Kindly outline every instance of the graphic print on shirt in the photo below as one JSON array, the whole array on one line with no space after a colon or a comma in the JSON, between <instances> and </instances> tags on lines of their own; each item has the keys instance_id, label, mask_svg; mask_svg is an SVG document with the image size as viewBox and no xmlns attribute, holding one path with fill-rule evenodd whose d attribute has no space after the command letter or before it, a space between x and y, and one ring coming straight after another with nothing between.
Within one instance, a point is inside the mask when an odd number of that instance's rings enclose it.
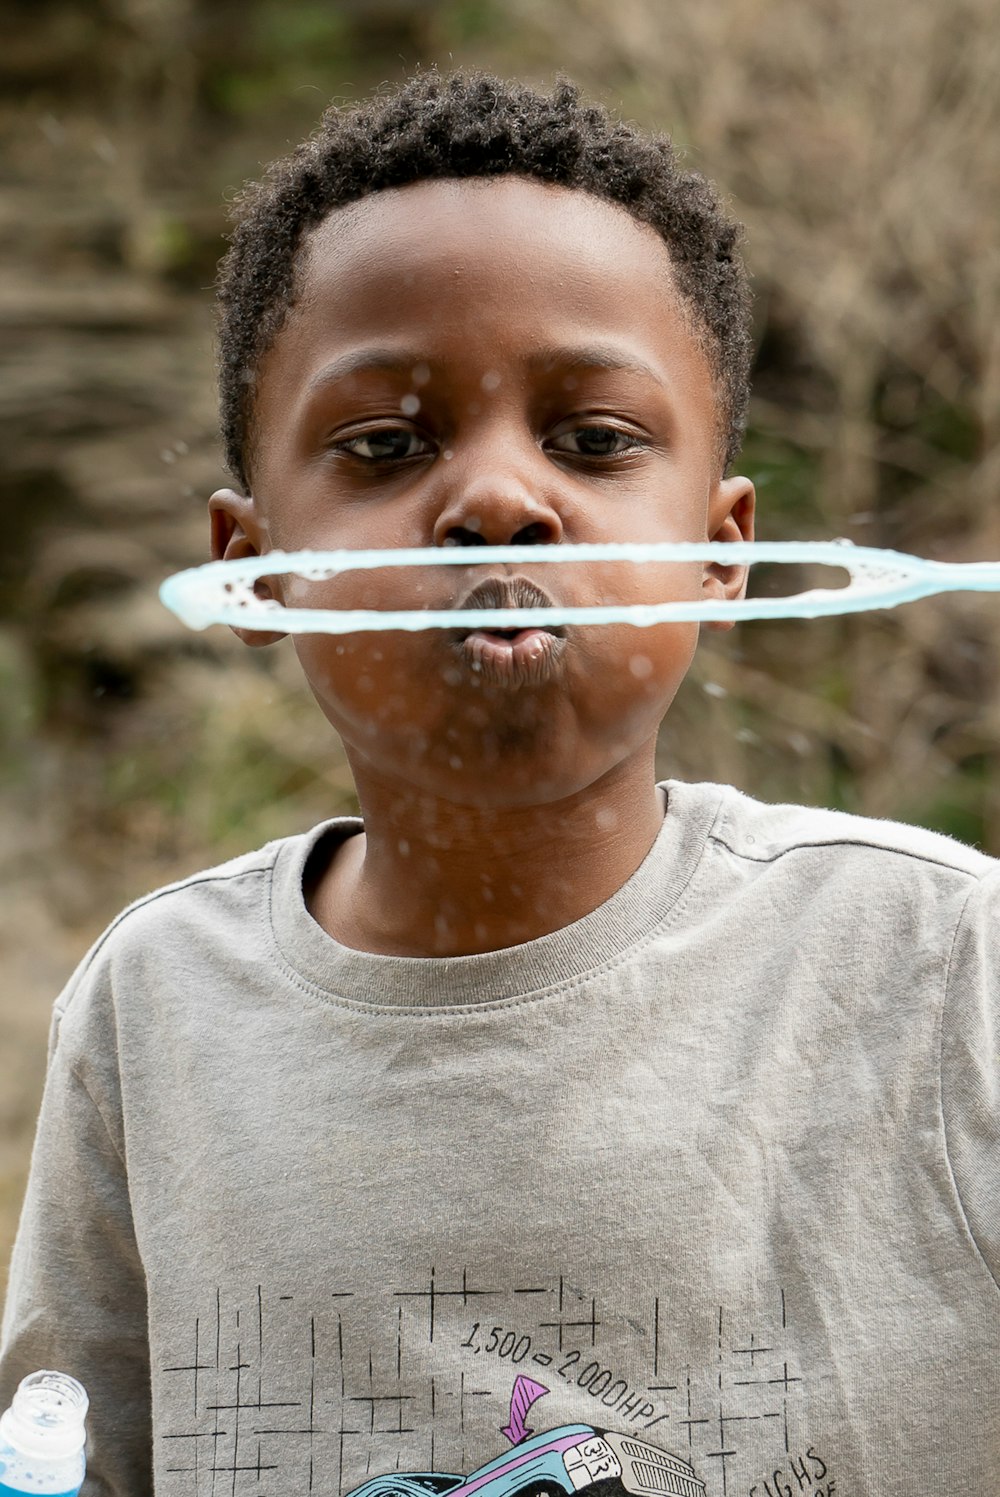
<instances>
[{"instance_id":1,"label":"graphic print on shirt","mask_svg":"<svg viewBox=\"0 0 1000 1497\"><path fill-rule=\"evenodd\" d=\"M372 1294L370 1286L331 1282L320 1290L228 1285L183 1294L174 1337L154 1370L167 1416L155 1432L158 1493L165 1497L549 1497L789 1497L847 1497L836 1481L836 1462L809 1415L807 1370L798 1361L802 1342L783 1290L750 1290L741 1306L675 1306L654 1291L634 1300L620 1283L600 1297L562 1275L544 1274L509 1285L469 1265L446 1271L430 1267ZM807 1369L820 1380L826 1368Z\"/></svg>"},{"instance_id":2,"label":"graphic print on shirt","mask_svg":"<svg viewBox=\"0 0 1000 1497\"><path fill-rule=\"evenodd\" d=\"M566 1424L537 1434L524 1423L527 1410L550 1390L542 1384L520 1374L515 1380L508 1423L502 1431L514 1448L466 1476L432 1473L392 1473L372 1479L354 1490L348 1497L574 1497L578 1492L590 1497L705 1497L706 1489L687 1462L647 1442L585 1424Z\"/></svg>"}]
</instances>

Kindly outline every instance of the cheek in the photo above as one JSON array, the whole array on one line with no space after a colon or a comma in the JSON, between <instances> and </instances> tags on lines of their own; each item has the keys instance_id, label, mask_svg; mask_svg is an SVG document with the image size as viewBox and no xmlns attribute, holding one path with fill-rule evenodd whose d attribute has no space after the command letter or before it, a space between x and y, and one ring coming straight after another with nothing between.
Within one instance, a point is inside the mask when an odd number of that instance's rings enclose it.
<instances>
[{"instance_id":1,"label":"cheek","mask_svg":"<svg viewBox=\"0 0 1000 1497\"><path fill-rule=\"evenodd\" d=\"M310 688L331 724L346 737L369 736L375 733L418 731L439 711L439 700L448 686L441 661L430 661L421 646L422 636L377 632L339 636L296 635L295 649Z\"/></svg>"},{"instance_id":2,"label":"cheek","mask_svg":"<svg viewBox=\"0 0 1000 1497\"><path fill-rule=\"evenodd\" d=\"M380 612L449 606L453 601L457 585L454 575L429 566L391 567L350 570L329 577L311 578L288 572L280 578L280 600L289 608L327 609L332 611L369 610ZM410 544L404 536L397 541L399 545ZM383 541L375 549L386 549Z\"/></svg>"},{"instance_id":3,"label":"cheek","mask_svg":"<svg viewBox=\"0 0 1000 1497\"><path fill-rule=\"evenodd\" d=\"M579 675L585 686L581 699L586 705L585 718L605 735L618 736L631 741L655 732L689 669L697 646L700 631L696 623L675 623L642 628L624 625L605 630L580 631Z\"/></svg>"},{"instance_id":4,"label":"cheek","mask_svg":"<svg viewBox=\"0 0 1000 1497\"><path fill-rule=\"evenodd\" d=\"M676 601L695 601L701 597L703 564L698 561L684 561L670 562L657 561L649 563L613 562L594 564L587 582L586 600L609 605L653 605Z\"/></svg>"},{"instance_id":5,"label":"cheek","mask_svg":"<svg viewBox=\"0 0 1000 1497\"><path fill-rule=\"evenodd\" d=\"M651 563L633 568L636 600L652 604L683 600L696 600L701 596L702 574L702 562Z\"/></svg>"},{"instance_id":6,"label":"cheek","mask_svg":"<svg viewBox=\"0 0 1000 1497\"><path fill-rule=\"evenodd\" d=\"M668 692L672 695L691 664L700 635L697 622L674 622L642 628L623 624L606 629L598 627L588 631L581 630L579 636L581 667L591 679L593 692L611 693L617 699L656 700Z\"/></svg>"}]
</instances>

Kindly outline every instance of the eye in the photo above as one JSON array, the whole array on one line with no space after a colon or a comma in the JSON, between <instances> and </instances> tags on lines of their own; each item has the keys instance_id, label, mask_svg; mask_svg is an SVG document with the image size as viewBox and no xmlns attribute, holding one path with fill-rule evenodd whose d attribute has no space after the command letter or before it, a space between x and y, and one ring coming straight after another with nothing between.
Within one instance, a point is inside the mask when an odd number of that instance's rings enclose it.
<instances>
[{"instance_id":1,"label":"eye","mask_svg":"<svg viewBox=\"0 0 1000 1497\"><path fill-rule=\"evenodd\" d=\"M549 441L549 447L561 452L580 456L602 458L619 456L628 451L640 448L644 445L638 438L607 424L592 423L578 426L558 434Z\"/></svg>"},{"instance_id":2,"label":"eye","mask_svg":"<svg viewBox=\"0 0 1000 1497\"><path fill-rule=\"evenodd\" d=\"M431 444L416 432L403 428L386 427L364 433L337 443L334 450L347 453L366 462L387 462L403 460L428 453L432 450Z\"/></svg>"}]
</instances>

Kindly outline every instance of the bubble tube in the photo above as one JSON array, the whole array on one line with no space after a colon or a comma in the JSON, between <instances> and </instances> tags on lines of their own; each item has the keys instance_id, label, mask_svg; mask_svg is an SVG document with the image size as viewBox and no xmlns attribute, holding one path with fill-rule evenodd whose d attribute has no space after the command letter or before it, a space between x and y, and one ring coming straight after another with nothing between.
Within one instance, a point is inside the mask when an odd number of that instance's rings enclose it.
<instances>
[{"instance_id":1,"label":"bubble tube","mask_svg":"<svg viewBox=\"0 0 1000 1497\"><path fill-rule=\"evenodd\" d=\"M837 540L828 542L749 542L569 544L280 552L242 559L212 562L174 574L161 584L160 600L190 628L201 630L216 622L250 630L338 634L378 631L624 623L640 627L679 621L738 621L763 618L811 618L891 607L946 591L1000 591L1000 563L947 563ZM726 563L814 563L846 569L851 579L846 587L813 589L786 597L727 600L677 600L656 604L604 604L574 607L372 610L286 607L276 600L255 597L252 583L263 575L292 574L317 580L353 571L394 567L511 565L532 570L540 564L616 561L639 563L705 561Z\"/></svg>"}]
</instances>

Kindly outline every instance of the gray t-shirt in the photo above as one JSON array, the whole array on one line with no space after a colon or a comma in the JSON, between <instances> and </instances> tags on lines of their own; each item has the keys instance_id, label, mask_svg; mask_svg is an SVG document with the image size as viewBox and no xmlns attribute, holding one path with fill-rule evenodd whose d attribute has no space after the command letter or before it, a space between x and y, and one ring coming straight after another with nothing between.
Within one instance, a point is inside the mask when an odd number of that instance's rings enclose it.
<instances>
[{"instance_id":1,"label":"gray t-shirt","mask_svg":"<svg viewBox=\"0 0 1000 1497\"><path fill-rule=\"evenodd\" d=\"M646 1493L651 1497L995 1497L1000 1485L1000 863L920 829L750 800L728 788L670 782L664 827L643 865L609 902L572 926L508 951L442 960L372 956L338 946L308 915L302 892L305 862L320 840L355 834L359 822L335 821L159 891L124 912L89 955L57 1003L46 1091L5 1316L0 1400L27 1371L53 1365L81 1377L91 1395L89 1496L156 1493L161 1497L335 1497L371 1483L372 1497Z\"/></svg>"}]
</instances>

